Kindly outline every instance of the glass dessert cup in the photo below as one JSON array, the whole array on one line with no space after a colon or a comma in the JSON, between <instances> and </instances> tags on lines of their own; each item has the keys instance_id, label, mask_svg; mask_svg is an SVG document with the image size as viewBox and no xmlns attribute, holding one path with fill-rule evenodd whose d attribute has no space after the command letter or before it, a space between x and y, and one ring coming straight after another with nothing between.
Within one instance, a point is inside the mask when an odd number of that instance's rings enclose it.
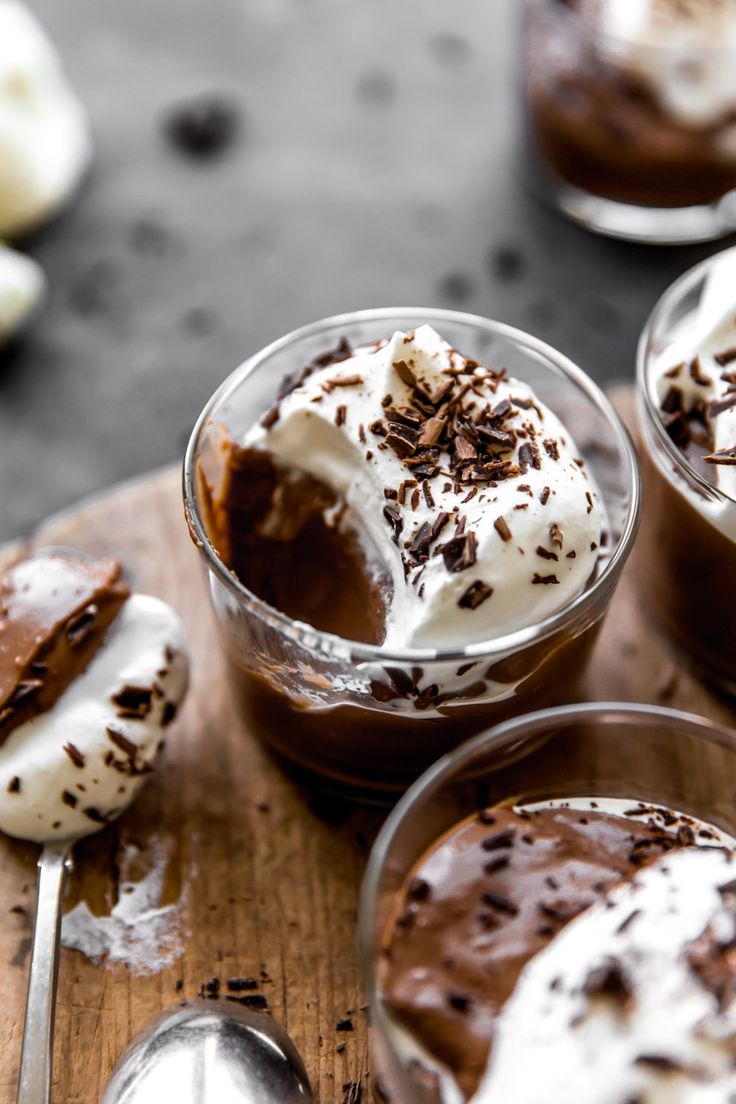
<instances>
[{"instance_id":1,"label":"glass dessert cup","mask_svg":"<svg viewBox=\"0 0 736 1104\"><path fill-rule=\"evenodd\" d=\"M733 109L710 121L686 121L660 100L651 84L623 63L633 46L604 32L587 16L556 0L526 0L524 83L526 106L526 143L530 180L541 197L587 229L612 237L653 244L678 244L718 239L736 230L736 148ZM688 49L686 57L665 44L635 45L646 66L684 78L687 66L695 75L716 64L736 70L736 52L731 44L718 49ZM736 105L736 74L732 99Z\"/></svg>"},{"instance_id":2,"label":"glass dessert cup","mask_svg":"<svg viewBox=\"0 0 736 1104\"><path fill-rule=\"evenodd\" d=\"M699 473L667 433L661 418L656 390L656 357L669 343L674 330L694 318L714 262L720 254L701 263L671 285L657 304L642 334L638 353L637 382L642 471L646 503L636 557L647 575L642 597L667 635L687 654L703 680L732 695L736 695L736 599L732 585L736 572L736 503Z\"/></svg>"},{"instance_id":3,"label":"glass dessert cup","mask_svg":"<svg viewBox=\"0 0 736 1104\"><path fill-rule=\"evenodd\" d=\"M189 527L205 564L211 598L235 691L250 731L300 773L360 797L384 799L403 791L436 757L488 725L537 705L573 700L599 627L631 547L639 520L639 476L628 434L602 392L581 370L549 346L517 330L473 315L429 309L380 309L326 319L290 334L249 359L222 386L206 406L193 432L185 458L184 497ZM431 324L463 355L508 368L510 374L526 381L563 421L589 465L607 515L607 548L595 576L577 598L543 622L486 642L445 650L411 649L395 652L332 635L285 616L250 592L228 569L211 543L207 522L207 494L200 467L201 456L218 449L225 426L229 439L238 440L270 408L282 380L345 338L355 347L425 323Z\"/></svg>"},{"instance_id":4,"label":"glass dessert cup","mask_svg":"<svg viewBox=\"0 0 736 1104\"><path fill-rule=\"evenodd\" d=\"M372 1026L372 1077L376 1099L391 1104L440 1104L436 1080L423 1075L408 1047L405 1035L383 1003L378 980L381 949L395 917L397 900L420 860L438 839L469 815L508 800L524 803L581 798L615 798L664 806L711 824L732 836L736 831L736 810L731 799L736 776L736 735L725 728L677 711L637 704L595 703L544 710L506 722L468 742L432 766L404 796L386 821L373 848L363 885L359 919L360 950Z\"/></svg>"}]
</instances>

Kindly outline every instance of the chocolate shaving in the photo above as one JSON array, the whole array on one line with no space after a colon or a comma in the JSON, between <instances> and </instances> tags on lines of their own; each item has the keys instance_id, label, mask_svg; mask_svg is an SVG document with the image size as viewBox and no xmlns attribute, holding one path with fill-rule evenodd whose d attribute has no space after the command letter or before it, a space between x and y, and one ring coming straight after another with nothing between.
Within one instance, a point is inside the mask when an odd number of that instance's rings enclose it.
<instances>
[{"instance_id":1,"label":"chocolate shaving","mask_svg":"<svg viewBox=\"0 0 736 1104\"><path fill-rule=\"evenodd\" d=\"M736 445L735 447L727 448L716 451L703 457L704 461L711 464L715 464L732 465L736 464Z\"/></svg>"},{"instance_id":2,"label":"chocolate shaving","mask_svg":"<svg viewBox=\"0 0 736 1104\"><path fill-rule=\"evenodd\" d=\"M85 756L73 743L69 742L62 748L76 768L80 769L84 768L86 761Z\"/></svg>"},{"instance_id":3,"label":"chocolate shaving","mask_svg":"<svg viewBox=\"0 0 736 1104\"><path fill-rule=\"evenodd\" d=\"M393 542L398 544L398 539L403 529L404 522L397 507L390 504L383 507L383 515L392 527L393 531Z\"/></svg>"},{"instance_id":4,"label":"chocolate shaving","mask_svg":"<svg viewBox=\"0 0 736 1104\"><path fill-rule=\"evenodd\" d=\"M539 496L539 500L542 505L546 505L551 493L550 487L545 486Z\"/></svg>"},{"instance_id":5,"label":"chocolate shaving","mask_svg":"<svg viewBox=\"0 0 736 1104\"><path fill-rule=\"evenodd\" d=\"M550 527L550 540L561 549L563 546L563 536L559 526L554 522Z\"/></svg>"},{"instance_id":6,"label":"chocolate shaving","mask_svg":"<svg viewBox=\"0 0 736 1104\"><path fill-rule=\"evenodd\" d=\"M536 549L536 554L543 558L547 560L558 561L558 556L556 553L552 552L540 545Z\"/></svg>"},{"instance_id":7,"label":"chocolate shaving","mask_svg":"<svg viewBox=\"0 0 736 1104\"><path fill-rule=\"evenodd\" d=\"M393 361L393 367L400 379L408 386L412 388L416 388L417 384L416 378L412 370L406 361L402 360Z\"/></svg>"},{"instance_id":8,"label":"chocolate shaving","mask_svg":"<svg viewBox=\"0 0 736 1104\"><path fill-rule=\"evenodd\" d=\"M104 824L108 822L108 818L95 807L87 807L82 810L83 814L96 823Z\"/></svg>"},{"instance_id":9,"label":"chocolate shaving","mask_svg":"<svg viewBox=\"0 0 736 1104\"><path fill-rule=\"evenodd\" d=\"M74 794L66 790L61 793L61 799L63 803L72 808L76 807L78 803L78 797Z\"/></svg>"},{"instance_id":10,"label":"chocolate shaving","mask_svg":"<svg viewBox=\"0 0 736 1104\"><path fill-rule=\"evenodd\" d=\"M710 402L708 409L708 417L713 418L731 409L736 406L736 394L735 394Z\"/></svg>"},{"instance_id":11,"label":"chocolate shaving","mask_svg":"<svg viewBox=\"0 0 736 1104\"><path fill-rule=\"evenodd\" d=\"M454 441L454 450L457 461L461 463L471 460L477 459L478 454L476 449L472 443L463 436L457 436Z\"/></svg>"},{"instance_id":12,"label":"chocolate shaving","mask_svg":"<svg viewBox=\"0 0 736 1104\"><path fill-rule=\"evenodd\" d=\"M424 522L418 530L408 547L408 551L419 560L423 559L427 557L433 537L432 524Z\"/></svg>"},{"instance_id":13,"label":"chocolate shaving","mask_svg":"<svg viewBox=\"0 0 736 1104\"><path fill-rule=\"evenodd\" d=\"M15 707L32 696L36 694L43 685L41 679L24 679L19 681L15 690L8 702L8 707Z\"/></svg>"},{"instance_id":14,"label":"chocolate shaving","mask_svg":"<svg viewBox=\"0 0 736 1104\"><path fill-rule=\"evenodd\" d=\"M438 551L442 554L446 569L451 573L456 573L471 567L476 562L477 554L477 538L473 532L467 532L455 537L447 543L438 547Z\"/></svg>"},{"instance_id":15,"label":"chocolate shaving","mask_svg":"<svg viewBox=\"0 0 736 1104\"><path fill-rule=\"evenodd\" d=\"M628 1001L632 994L632 989L621 964L617 959L611 958L602 965L589 973L583 986L583 992L588 998L607 997L622 1002Z\"/></svg>"},{"instance_id":16,"label":"chocolate shaving","mask_svg":"<svg viewBox=\"0 0 736 1104\"><path fill-rule=\"evenodd\" d=\"M501 913L512 916L516 916L519 911L518 907L507 895L493 891L487 891L482 894L483 903Z\"/></svg>"},{"instance_id":17,"label":"chocolate shaving","mask_svg":"<svg viewBox=\"0 0 736 1104\"><path fill-rule=\"evenodd\" d=\"M164 706L162 713L161 720L162 727L166 727L172 723L177 713L177 705L171 701L167 701Z\"/></svg>"},{"instance_id":18,"label":"chocolate shaving","mask_svg":"<svg viewBox=\"0 0 736 1104\"><path fill-rule=\"evenodd\" d=\"M277 401L262 418L260 423L263 428L267 430L271 429L280 418L280 405Z\"/></svg>"},{"instance_id":19,"label":"chocolate shaving","mask_svg":"<svg viewBox=\"0 0 736 1104\"><path fill-rule=\"evenodd\" d=\"M556 461L559 460L559 450L558 443L553 439L548 438L543 441L544 448L550 458Z\"/></svg>"},{"instance_id":20,"label":"chocolate shaving","mask_svg":"<svg viewBox=\"0 0 736 1104\"><path fill-rule=\"evenodd\" d=\"M502 849L511 848L516 834L516 829L512 826L486 838L481 843L481 849L487 852Z\"/></svg>"},{"instance_id":21,"label":"chocolate shaving","mask_svg":"<svg viewBox=\"0 0 736 1104\"><path fill-rule=\"evenodd\" d=\"M539 575L538 573L534 573L532 580L532 584L537 585L542 585L559 584L559 579L555 574L551 574L544 576Z\"/></svg>"},{"instance_id":22,"label":"chocolate shaving","mask_svg":"<svg viewBox=\"0 0 736 1104\"><path fill-rule=\"evenodd\" d=\"M494 527L501 538L504 542L508 542L512 539L512 535L508 525L503 516L500 516L494 520Z\"/></svg>"},{"instance_id":23,"label":"chocolate shaving","mask_svg":"<svg viewBox=\"0 0 736 1104\"><path fill-rule=\"evenodd\" d=\"M688 367L690 376L696 385L706 387L710 385L711 381L708 376L703 375L702 368L702 364L699 356L696 356L690 363Z\"/></svg>"},{"instance_id":24,"label":"chocolate shaving","mask_svg":"<svg viewBox=\"0 0 736 1104\"><path fill-rule=\"evenodd\" d=\"M111 742L131 758L135 758L139 749L138 746L123 733L111 726L106 726L106 733Z\"/></svg>"},{"instance_id":25,"label":"chocolate shaving","mask_svg":"<svg viewBox=\"0 0 736 1104\"><path fill-rule=\"evenodd\" d=\"M457 605L461 608L465 608L473 610L477 608L493 594L493 588L481 580L475 580L465 591L458 600Z\"/></svg>"},{"instance_id":26,"label":"chocolate shaving","mask_svg":"<svg viewBox=\"0 0 736 1104\"><path fill-rule=\"evenodd\" d=\"M424 423L419 431L417 441L417 445L421 447L430 447L436 445L440 439L446 424L444 419L437 416L433 416Z\"/></svg>"},{"instance_id":27,"label":"chocolate shaving","mask_svg":"<svg viewBox=\"0 0 736 1104\"><path fill-rule=\"evenodd\" d=\"M714 359L719 366L723 367L736 360L736 346L735 346L714 355Z\"/></svg>"},{"instance_id":28,"label":"chocolate shaving","mask_svg":"<svg viewBox=\"0 0 736 1104\"><path fill-rule=\"evenodd\" d=\"M334 420L337 427L344 426L347 414L347 408L345 404L341 404L336 407Z\"/></svg>"},{"instance_id":29,"label":"chocolate shaving","mask_svg":"<svg viewBox=\"0 0 736 1104\"><path fill-rule=\"evenodd\" d=\"M14 776L9 782L7 786L7 792L10 794L18 794L21 790L21 780L18 776Z\"/></svg>"},{"instance_id":30,"label":"chocolate shaving","mask_svg":"<svg viewBox=\"0 0 736 1104\"><path fill-rule=\"evenodd\" d=\"M416 452L417 442L417 438L415 432L407 427L403 427L395 423L390 423L391 427L385 437L385 441L396 453L402 459L406 457L411 456Z\"/></svg>"},{"instance_id":31,"label":"chocolate shaving","mask_svg":"<svg viewBox=\"0 0 736 1104\"><path fill-rule=\"evenodd\" d=\"M148 687L139 687L131 685L126 685L117 694L112 696L112 703L118 707L119 715L137 718L141 718L147 715L151 710L152 689Z\"/></svg>"},{"instance_id":32,"label":"chocolate shaving","mask_svg":"<svg viewBox=\"0 0 736 1104\"><path fill-rule=\"evenodd\" d=\"M364 378L357 374L347 376L333 379L328 382L331 389L343 387L349 387L361 385L364 383Z\"/></svg>"},{"instance_id":33,"label":"chocolate shaving","mask_svg":"<svg viewBox=\"0 0 736 1104\"><path fill-rule=\"evenodd\" d=\"M87 639L94 630L97 619L97 605L91 604L67 622L65 631L68 642L72 648L77 646Z\"/></svg>"}]
</instances>

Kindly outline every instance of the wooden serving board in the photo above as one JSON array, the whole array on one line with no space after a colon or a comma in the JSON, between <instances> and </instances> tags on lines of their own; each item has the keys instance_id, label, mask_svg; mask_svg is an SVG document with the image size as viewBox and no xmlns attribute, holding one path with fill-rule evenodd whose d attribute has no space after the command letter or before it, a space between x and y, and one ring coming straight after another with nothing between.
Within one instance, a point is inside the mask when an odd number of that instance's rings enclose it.
<instances>
[{"instance_id":1,"label":"wooden serving board","mask_svg":"<svg viewBox=\"0 0 736 1104\"><path fill-rule=\"evenodd\" d=\"M131 810L117 824L78 845L68 905L83 899L96 914L107 915L118 900L122 847L132 841L142 848L142 865L155 844L167 854L165 901L180 901L183 955L156 974L133 974L124 964L94 964L78 952L63 950L59 985L53 1104L97 1104L112 1067L132 1037L160 1011L182 997L192 997L211 979L255 977L273 1015L287 1027L304 1059L320 1104L366 1104L370 1097L366 1018L361 991L355 935L358 892L370 844L383 816L378 811L352 810L335 800L318 799L295 786L244 729L230 697L198 556L182 520L179 470L171 468L126 486L43 525L28 546L19 544L0 550L0 570L34 546L63 545L121 557L133 586L172 602L184 621L192 651L192 685L187 703L170 733L161 766ZM634 570L627 569L598 643L587 682L591 699L658 702L736 724L736 715L725 702L701 687L641 616ZM4 838L0 840L0 953L4 998L0 1007L0 1102L15 1101L35 890L37 848ZM346 1019L353 1030L336 1029Z\"/></svg>"}]
</instances>

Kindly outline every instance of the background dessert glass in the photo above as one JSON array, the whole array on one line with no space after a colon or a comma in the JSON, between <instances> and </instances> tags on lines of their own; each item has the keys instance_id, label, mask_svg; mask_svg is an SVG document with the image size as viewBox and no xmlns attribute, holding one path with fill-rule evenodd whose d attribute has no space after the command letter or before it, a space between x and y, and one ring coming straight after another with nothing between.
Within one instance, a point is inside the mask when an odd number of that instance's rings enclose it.
<instances>
[{"instance_id":1,"label":"background dessert glass","mask_svg":"<svg viewBox=\"0 0 736 1104\"><path fill-rule=\"evenodd\" d=\"M647 574L642 596L669 636L690 655L703 679L736 696L736 596L732 585L736 574L736 503L699 473L667 433L662 420L656 388L657 359L676 331L694 320L710 274L721 253L701 263L675 282L660 299L643 331L638 350L637 382L642 469L647 498L637 556Z\"/></svg>"},{"instance_id":2,"label":"background dessert glass","mask_svg":"<svg viewBox=\"0 0 736 1104\"><path fill-rule=\"evenodd\" d=\"M580 797L618 798L666 806L714 825L731 835L736 834L736 808L731 797L736 776L736 735L724 728L685 713L646 705L603 703L570 706L536 712L507 722L471 740L432 766L412 787L389 816L374 845L363 884L359 921L360 948L372 1024L372 1076L378 1079L377 1099L395 1104L439 1104L436 1086L422 1082L400 1032L383 1005L377 983L377 961L389 924L395 916L396 898L418 861L441 836L468 815L511 798L527 802Z\"/></svg>"},{"instance_id":3,"label":"background dessert glass","mask_svg":"<svg viewBox=\"0 0 736 1104\"><path fill-rule=\"evenodd\" d=\"M581 370L552 348L522 332L476 316L441 310L388 308L334 317L293 332L250 358L222 386L206 406L192 434L185 460L184 495L189 526L207 569L209 588L234 686L250 730L301 771L316 774L362 796L400 792L442 753L492 723L537 705L574 700L578 682L636 533L639 510L639 476L629 436L604 395ZM494 365L527 382L570 430L595 480L607 515L608 545L596 576L580 596L545 621L487 642L443 650L415 649L394 652L334 636L288 618L256 597L231 574L209 541L198 462L204 450L217 449L225 426L230 437L238 441L272 403L282 380L345 337L354 346L418 327L427 322L464 355ZM446 698L437 706L438 691Z\"/></svg>"},{"instance_id":4,"label":"background dessert glass","mask_svg":"<svg viewBox=\"0 0 736 1104\"><path fill-rule=\"evenodd\" d=\"M732 42L707 49L627 42L604 33L596 22L559 0L526 0L524 71L530 171L536 190L576 221L597 232L636 241L666 244L714 240L736 229L736 51ZM734 85L731 108L710 118L682 117L664 104L642 72L656 70L666 79L676 79L687 96L687 80L715 70Z\"/></svg>"}]
</instances>

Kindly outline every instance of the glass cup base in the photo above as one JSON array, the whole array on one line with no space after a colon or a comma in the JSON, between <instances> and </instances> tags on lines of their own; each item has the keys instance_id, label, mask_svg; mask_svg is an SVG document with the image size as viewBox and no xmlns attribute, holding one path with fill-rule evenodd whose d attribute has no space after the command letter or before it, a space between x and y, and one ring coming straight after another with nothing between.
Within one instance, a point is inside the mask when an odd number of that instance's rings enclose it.
<instances>
[{"instance_id":1,"label":"glass cup base","mask_svg":"<svg viewBox=\"0 0 736 1104\"><path fill-rule=\"evenodd\" d=\"M674 246L707 242L724 238L736 232L736 189L714 203L682 208L644 206L619 202L589 193L562 180L535 163L532 169L531 188L544 202L560 211L577 224L598 235L641 244Z\"/></svg>"}]
</instances>

